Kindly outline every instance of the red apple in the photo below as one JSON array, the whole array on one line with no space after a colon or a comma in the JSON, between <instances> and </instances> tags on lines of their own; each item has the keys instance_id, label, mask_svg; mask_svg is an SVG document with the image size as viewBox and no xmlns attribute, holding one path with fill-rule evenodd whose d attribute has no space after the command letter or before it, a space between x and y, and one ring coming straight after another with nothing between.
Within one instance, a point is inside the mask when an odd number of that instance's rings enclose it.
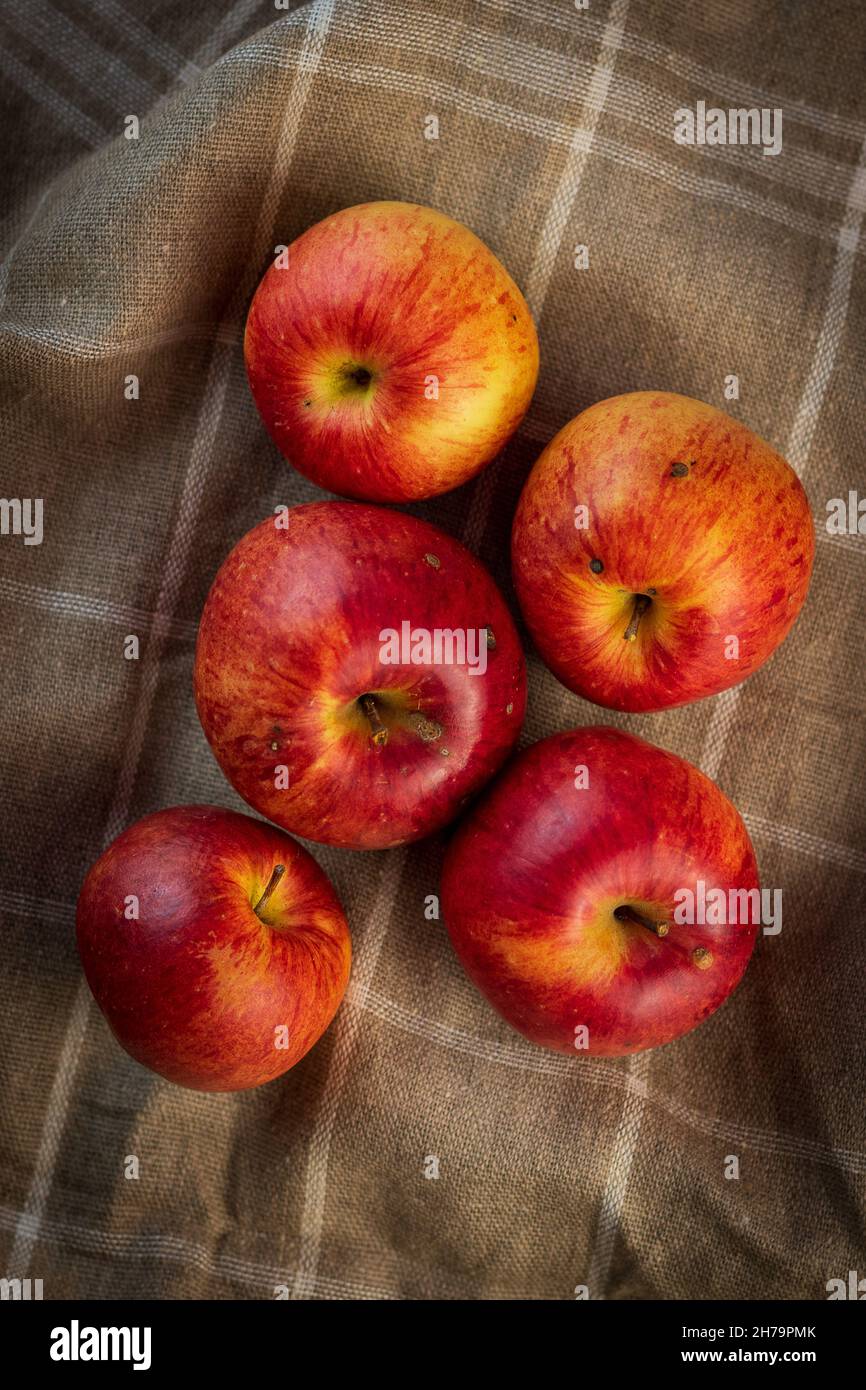
<instances>
[{"instance_id":1,"label":"red apple","mask_svg":"<svg viewBox=\"0 0 866 1390\"><path fill-rule=\"evenodd\" d=\"M276 828L245 815L211 806L182 806L150 814L120 834L88 871L76 908L78 947L87 981L116 1038L134 1059L175 1083L198 1090L225 1091L255 1087L284 1073L309 1051L331 1022L348 983L351 953L348 925L330 882L308 852Z\"/></svg>"},{"instance_id":2,"label":"red apple","mask_svg":"<svg viewBox=\"0 0 866 1390\"><path fill-rule=\"evenodd\" d=\"M721 1005L743 976L761 920L755 855L740 815L712 781L682 759L616 729L592 727L555 735L529 748L512 761L458 831L446 855L441 888L443 914L455 949L472 980L507 1021L533 1042L559 1051L603 1056L632 1053L669 1042L694 1028Z\"/></svg>"},{"instance_id":3,"label":"red apple","mask_svg":"<svg viewBox=\"0 0 866 1390\"><path fill-rule=\"evenodd\" d=\"M195 665L195 696L201 724L224 773L243 798L266 817L306 838L352 848L380 848L427 835L448 822L504 761L518 735L525 707L525 666L518 638L506 605L485 568L455 540L414 517L358 504L326 502L283 510L245 535L219 570L201 616Z\"/></svg>"},{"instance_id":4,"label":"red apple","mask_svg":"<svg viewBox=\"0 0 866 1390\"><path fill-rule=\"evenodd\" d=\"M806 493L790 465L749 429L708 404L665 392L636 392L600 402L566 425L541 454L525 485L514 522L512 545L514 582L526 622L542 659L568 688L597 704L624 711L658 710L711 695L738 683L758 668L785 637L805 601L814 555L814 530Z\"/></svg>"},{"instance_id":5,"label":"red apple","mask_svg":"<svg viewBox=\"0 0 866 1390\"><path fill-rule=\"evenodd\" d=\"M473 477L501 450L525 414L538 373L538 346L534 325L522 295L500 262L470 230L439 212L414 204L386 201L345 208L307 230L267 270L252 300L246 325L245 356L252 394L272 439L297 469L320 486L347 496L375 501L405 501L447 492Z\"/></svg>"}]
</instances>

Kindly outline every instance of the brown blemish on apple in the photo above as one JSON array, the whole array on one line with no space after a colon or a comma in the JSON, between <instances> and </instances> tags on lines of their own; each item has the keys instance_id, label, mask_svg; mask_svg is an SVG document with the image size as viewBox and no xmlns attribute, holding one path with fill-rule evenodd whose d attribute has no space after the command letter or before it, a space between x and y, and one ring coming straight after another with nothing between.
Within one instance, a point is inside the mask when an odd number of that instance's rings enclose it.
<instances>
[{"instance_id":1,"label":"brown blemish on apple","mask_svg":"<svg viewBox=\"0 0 866 1390\"><path fill-rule=\"evenodd\" d=\"M413 712L410 716L410 722L414 730L424 742L436 742L441 736L443 731L441 726L437 721L428 719L419 712Z\"/></svg>"},{"instance_id":2,"label":"brown blemish on apple","mask_svg":"<svg viewBox=\"0 0 866 1390\"><path fill-rule=\"evenodd\" d=\"M589 563L589 569L595 574L599 574L603 572L604 568L603 562L599 558L595 557Z\"/></svg>"},{"instance_id":3,"label":"brown blemish on apple","mask_svg":"<svg viewBox=\"0 0 866 1390\"><path fill-rule=\"evenodd\" d=\"M512 702L508 702L510 703L506 706L506 715L512 715L514 706Z\"/></svg>"},{"instance_id":4,"label":"brown blemish on apple","mask_svg":"<svg viewBox=\"0 0 866 1390\"><path fill-rule=\"evenodd\" d=\"M709 968L713 962L713 957L711 952L706 947L697 947L692 953L692 959L697 968L704 970Z\"/></svg>"},{"instance_id":5,"label":"brown blemish on apple","mask_svg":"<svg viewBox=\"0 0 866 1390\"><path fill-rule=\"evenodd\" d=\"M441 563L438 557L431 553L426 553L424 557L425 561L432 567L436 569L440 568Z\"/></svg>"},{"instance_id":6,"label":"brown blemish on apple","mask_svg":"<svg viewBox=\"0 0 866 1390\"><path fill-rule=\"evenodd\" d=\"M496 647L496 640L492 629L488 626L486 629L486 645L489 650L494 650Z\"/></svg>"},{"instance_id":7,"label":"brown blemish on apple","mask_svg":"<svg viewBox=\"0 0 866 1390\"><path fill-rule=\"evenodd\" d=\"M670 471L671 476L676 477L681 477L688 476L690 467L690 465L682 462L674 462Z\"/></svg>"}]
</instances>

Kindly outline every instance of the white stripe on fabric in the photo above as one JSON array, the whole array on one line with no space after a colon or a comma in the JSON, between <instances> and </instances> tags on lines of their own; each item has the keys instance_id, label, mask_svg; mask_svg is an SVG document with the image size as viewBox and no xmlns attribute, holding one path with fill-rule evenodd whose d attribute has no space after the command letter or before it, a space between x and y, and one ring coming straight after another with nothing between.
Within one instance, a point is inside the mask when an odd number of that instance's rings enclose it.
<instances>
[{"instance_id":1,"label":"white stripe on fabric","mask_svg":"<svg viewBox=\"0 0 866 1390\"><path fill-rule=\"evenodd\" d=\"M142 659L140 694L124 744L124 756L105 832L105 842L112 840L126 825L139 762L160 673L160 658L184 578L198 515L235 359L234 351L218 342L212 356L176 522L169 546L152 634ZM79 984L53 1082L27 1203L17 1231L10 1259L11 1277L25 1277L47 1207L89 1011L90 993L83 978ZM271 235L277 207L292 162L299 127L333 8L333 0L320 0L309 8L304 48L307 57L291 89L279 133L270 181L264 196L254 238L256 248ZM234 322L246 296L240 285L226 316Z\"/></svg>"},{"instance_id":2,"label":"white stripe on fabric","mask_svg":"<svg viewBox=\"0 0 866 1390\"><path fill-rule=\"evenodd\" d=\"M392 850L384 860L367 930L353 966L352 983L335 1022L335 1038L326 1084L320 1095L309 1147L305 1179L298 1267L292 1294L293 1299L308 1299L315 1291L322 1241L331 1144L344 1088L363 1021L365 999L374 979L379 957L390 923L390 914L398 895L400 880L406 861L406 850Z\"/></svg>"},{"instance_id":3,"label":"white stripe on fabric","mask_svg":"<svg viewBox=\"0 0 866 1390\"><path fill-rule=\"evenodd\" d=\"M650 1054L645 1052L629 1058L627 1066L629 1081L613 1150L610 1156L586 1282L591 1300L605 1300L615 1247L619 1233L628 1185L638 1144L647 1091L647 1079L650 1063Z\"/></svg>"},{"instance_id":4,"label":"white stripe on fabric","mask_svg":"<svg viewBox=\"0 0 866 1390\"><path fill-rule=\"evenodd\" d=\"M695 84L705 85L711 92L723 97L725 106L745 102L748 107L784 107L784 120L812 126L833 135L860 143L866 134L866 121L821 110L755 86L729 74L724 74L704 66L656 41L635 33L629 33L623 39L622 50L642 57ZM572 14L570 5L561 5L555 0L534 0L529 12L523 0L475 0L485 8L512 13L524 20L531 16L532 21L572 33L578 24L589 35L599 38L603 31L603 21L586 12Z\"/></svg>"},{"instance_id":5,"label":"white stripe on fabric","mask_svg":"<svg viewBox=\"0 0 866 1390\"><path fill-rule=\"evenodd\" d=\"M570 148L557 186L551 199L527 279L526 299L536 325L540 327L552 275L566 229L572 217L578 193L597 129L610 91L618 46L621 41L628 11L629 0L614 0L582 114L583 123L574 130ZM474 484L464 539L471 548L480 549L496 490L497 476L495 468L488 468Z\"/></svg>"},{"instance_id":6,"label":"white stripe on fabric","mask_svg":"<svg viewBox=\"0 0 866 1390\"><path fill-rule=\"evenodd\" d=\"M665 1113L678 1123L702 1135L726 1143L738 1143L764 1153L799 1159L857 1174L866 1174L866 1152L820 1144L810 1139L743 1124L735 1120L706 1115L673 1097L647 1089L645 1076L636 1081L630 1069L623 1069L618 1060L583 1057L573 1059L530 1044L518 1038L506 1043L481 1038L414 1012L370 988L364 996L364 1008L385 1024L443 1048L459 1052L484 1062L522 1072L535 1073L635 1093L638 1099Z\"/></svg>"},{"instance_id":7,"label":"white stripe on fabric","mask_svg":"<svg viewBox=\"0 0 866 1390\"><path fill-rule=\"evenodd\" d=\"M862 182L866 168L866 140L864 140L851 183L850 194L845 216L836 236L837 251L821 330L788 441L787 458L801 479L805 478L815 432L834 367L846 320L855 259L859 244L863 218ZM706 735L700 766L715 781L720 771L741 698L743 686L739 685L717 695Z\"/></svg>"}]
</instances>

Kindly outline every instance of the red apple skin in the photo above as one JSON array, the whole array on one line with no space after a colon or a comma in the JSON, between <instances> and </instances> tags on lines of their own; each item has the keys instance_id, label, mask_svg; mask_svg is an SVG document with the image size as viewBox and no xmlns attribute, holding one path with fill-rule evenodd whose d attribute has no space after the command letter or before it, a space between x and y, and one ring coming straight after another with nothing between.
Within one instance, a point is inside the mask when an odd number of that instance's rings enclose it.
<instances>
[{"instance_id":1,"label":"red apple skin","mask_svg":"<svg viewBox=\"0 0 866 1390\"><path fill-rule=\"evenodd\" d=\"M203 729L226 777L249 804L282 827L311 840L358 849L382 848L426 836L450 821L501 765L517 738L525 709L525 664L515 627L504 601L484 567L459 543L417 518L361 504L326 502L299 506L261 523L240 540L220 569L206 601L199 629L194 680L196 704ZM399 665L382 663L381 631L400 628L404 620L421 629L491 628L495 646L488 650L485 674L471 674L467 665ZM359 700L370 693L389 735L379 746Z\"/></svg>"},{"instance_id":2,"label":"red apple skin","mask_svg":"<svg viewBox=\"0 0 866 1390\"><path fill-rule=\"evenodd\" d=\"M758 888L757 866L749 837L736 809L704 774L678 757L613 728L591 727L558 734L532 746L513 760L458 830L446 854L441 889L443 915L458 956L477 987L516 1030L541 1046L577 1056L575 1028L586 1025L591 1056L619 1056L658 1046L686 1034L719 1007L742 978L758 932L757 925L678 925L673 919L676 892L704 880L707 889ZM613 909L628 905L655 922L670 921L669 935L659 939L649 927L615 919ZM700 947L711 951L711 964L699 969L691 953ZM589 787L575 788L575 768L588 768Z\"/></svg>"},{"instance_id":3,"label":"red apple skin","mask_svg":"<svg viewBox=\"0 0 866 1390\"><path fill-rule=\"evenodd\" d=\"M331 883L307 851L274 827L233 811L199 805L177 807L150 814L120 834L93 865L83 884L77 906L77 943L87 981L118 1042L135 1060L178 1085L204 1091L232 1091L258 1086L283 1074L308 1052L331 1022L347 987L352 948L347 922ZM254 911L278 863L286 870L259 915ZM128 920L125 913L129 895L139 898L139 920ZM288 1046L277 1046L278 1027L286 1027Z\"/></svg>"},{"instance_id":4,"label":"red apple skin","mask_svg":"<svg viewBox=\"0 0 866 1390\"><path fill-rule=\"evenodd\" d=\"M806 493L789 464L747 428L710 405L666 392L636 392L608 399L590 407L561 430L539 457L524 487L515 518L512 539L513 575L519 601L538 653L562 683L593 703L623 711L656 711L712 695L742 681L761 666L788 633L806 598L814 556L814 529ZM623 641L634 610L635 596L653 593L633 641ZM577 528L579 505L588 507L588 527ZM738 639L739 653L731 658L730 636Z\"/></svg>"},{"instance_id":5,"label":"red apple skin","mask_svg":"<svg viewBox=\"0 0 866 1390\"><path fill-rule=\"evenodd\" d=\"M295 467L319 486L345 496L380 502L401 502L447 492L472 478L504 447L529 406L538 373L538 338L524 298L501 263L470 230L434 209L386 200L343 209L310 228L288 248L287 266L271 265L252 299L245 334L245 356L250 387L268 433Z\"/></svg>"}]
</instances>

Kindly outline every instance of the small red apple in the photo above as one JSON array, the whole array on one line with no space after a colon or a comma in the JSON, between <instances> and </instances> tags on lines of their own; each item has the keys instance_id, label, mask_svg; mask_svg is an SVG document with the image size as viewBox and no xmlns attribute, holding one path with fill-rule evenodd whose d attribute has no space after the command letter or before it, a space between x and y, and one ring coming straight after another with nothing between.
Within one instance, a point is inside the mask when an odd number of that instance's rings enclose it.
<instances>
[{"instance_id":1,"label":"small red apple","mask_svg":"<svg viewBox=\"0 0 866 1390\"><path fill-rule=\"evenodd\" d=\"M599 705L625 711L659 710L709 696L737 684L763 664L791 628L806 598L814 555L814 530L806 492L788 463L748 429L709 404L664 392L635 392L596 403L563 428L542 453L525 484L514 521L512 547L514 581L525 620L542 659L568 688Z\"/></svg>"},{"instance_id":2,"label":"small red apple","mask_svg":"<svg viewBox=\"0 0 866 1390\"><path fill-rule=\"evenodd\" d=\"M525 707L525 665L517 634L507 607L487 571L464 547L437 529L413 517L360 504L325 502L284 509L243 536L220 569L207 599L200 624L195 665L195 698L202 727L226 776L247 803L276 823L309 839L352 848L380 848L425 836L448 822L501 765L517 738Z\"/></svg>"},{"instance_id":3,"label":"small red apple","mask_svg":"<svg viewBox=\"0 0 866 1390\"><path fill-rule=\"evenodd\" d=\"M548 737L514 758L457 832L446 856L441 887L443 914L455 949L473 982L510 1024L536 1044L571 1054L622 1055L661 1045L688 1032L717 1009L738 983L751 955L761 916L755 855L740 815L713 782L684 760L614 728L589 727Z\"/></svg>"},{"instance_id":4,"label":"small red apple","mask_svg":"<svg viewBox=\"0 0 866 1390\"><path fill-rule=\"evenodd\" d=\"M374 501L405 501L447 492L473 477L501 450L525 414L539 372L536 330L522 295L498 259L470 230L439 212L417 205L385 200L343 209L307 230L267 270L253 298L246 325L245 356L251 391L271 438L297 469L320 486L342 495Z\"/></svg>"},{"instance_id":5,"label":"small red apple","mask_svg":"<svg viewBox=\"0 0 866 1390\"><path fill-rule=\"evenodd\" d=\"M150 814L121 833L89 870L76 907L78 947L88 984L118 1041L137 1061L177 1084L204 1091L240 1090L268 1082L291 1068L319 1040L339 1006L349 978L351 947L347 922L331 883L307 851L274 827L235 812L209 806L182 806Z\"/></svg>"}]
</instances>

